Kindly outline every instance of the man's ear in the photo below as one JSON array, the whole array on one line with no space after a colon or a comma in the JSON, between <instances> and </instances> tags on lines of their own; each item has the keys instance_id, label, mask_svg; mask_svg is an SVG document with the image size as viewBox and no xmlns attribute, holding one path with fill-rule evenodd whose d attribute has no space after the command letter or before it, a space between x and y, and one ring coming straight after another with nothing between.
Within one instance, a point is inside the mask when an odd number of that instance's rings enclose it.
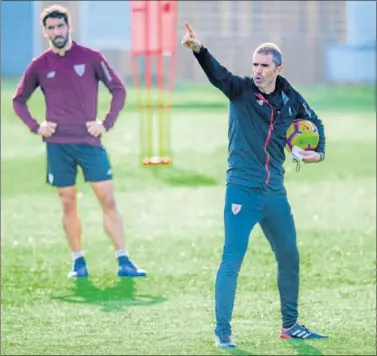
<instances>
[{"instance_id":1,"label":"man's ear","mask_svg":"<svg viewBox=\"0 0 377 356\"><path fill-rule=\"evenodd\" d=\"M279 68L278 66L276 70L278 75L281 74L284 68L283 65L280 65Z\"/></svg>"}]
</instances>

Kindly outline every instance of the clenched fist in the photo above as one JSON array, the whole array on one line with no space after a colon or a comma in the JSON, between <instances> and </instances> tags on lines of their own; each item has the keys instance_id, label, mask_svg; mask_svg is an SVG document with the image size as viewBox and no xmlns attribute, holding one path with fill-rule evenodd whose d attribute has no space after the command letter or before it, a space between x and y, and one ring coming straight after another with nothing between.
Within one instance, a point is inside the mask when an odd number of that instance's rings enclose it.
<instances>
[{"instance_id":1,"label":"clenched fist","mask_svg":"<svg viewBox=\"0 0 377 356\"><path fill-rule=\"evenodd\" d=\"M101 121L90 121L86 123L87 129L90 134L95 137L97 137L99 136L106 131Z\"/></svg>"},{"instance_id":2,"label":"clenched fist","mask_svg":"<svg viewBox=\"0 0 377 356\"><path fill-rule=\"evenodd\" d=\"M45 121L41 123L37 133L44 137L49 137L55 133L55 130L57 126L57 123Z\"/></svg>"},{"instance_id":3,"label":"clenched fist","mask_svg":"<svg viewBox=\"0 0 377 356\"><path fill-rule=\"evenodd\" d=\"M191 48L193 51L198 53L199 52L201 48L201 44L199 40L192 29L190 25L186 22L185 21L185 26L187 30L186 34L182 37L182 45L186 47Z\"/></svg>"}]
</instances>

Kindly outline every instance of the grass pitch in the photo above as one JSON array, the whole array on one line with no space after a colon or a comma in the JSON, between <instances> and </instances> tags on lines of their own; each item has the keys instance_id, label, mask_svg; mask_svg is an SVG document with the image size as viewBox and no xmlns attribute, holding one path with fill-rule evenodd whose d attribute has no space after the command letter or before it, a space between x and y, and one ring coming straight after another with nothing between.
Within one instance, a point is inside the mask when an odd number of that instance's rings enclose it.
<instances>
[{"instance_id":1,"label":"grass pitch","mask_svg":"<svg viewBox=\"0 0 377 356\"><path fill-rule=\"evenodd\" d=\"M222 355L227 353L214 347L214 283L223 245L223 220L224 184L227 154L227 104L225 98L209 86L184 90L179 87L174 97L173 124L174 167L142 168L138 161L139 139L135 95L130 89L128 103L115 128L103 138L113 165L118 204L125 221L127 246L134 261L149 272L149 278L133 281L116 278L116 262L110 241L102 230L101 212L90 188L78 176L79 206L83 227L83 239L90 275L89 280L76 282L65 278L71 266L71 256L61 228L60 204L55 190L45 184L45 159L44 146L38 137L30 134L12 111L11 100L15 85L5 82L1 96L2 173L1 246L2 277L1 350L3 355L136 355L159 354ZM300 320L307 326L330 336L329 340L292 343L278 339L280 323L279 301L276 283L276 264L269 246L259 227L253 231L249 248L239 278L233 324L234 338L240 348L233 353L247 355L273 354L278 355L376 355L376 303L375 275L376 261L376 126L373 88L310 88L302 91L326 124L327 160L319 165L303 165L298 174L289 159L286 164L286 183L296 220L301 262ZM42 119L45 111L42 96L37 94L31 101L31 110L36 117ZM104 115L108 107L108 94L102 93L99 118Z\"/></svg>"}]
</instances>

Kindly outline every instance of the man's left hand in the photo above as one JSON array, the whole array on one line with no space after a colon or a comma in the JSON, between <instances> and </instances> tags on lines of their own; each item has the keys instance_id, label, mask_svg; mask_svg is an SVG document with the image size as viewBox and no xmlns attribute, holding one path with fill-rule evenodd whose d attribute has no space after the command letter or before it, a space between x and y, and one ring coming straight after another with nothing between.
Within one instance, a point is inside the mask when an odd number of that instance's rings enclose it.
<instances>
[{"instance_id":1,"label":"man's left hand","mask_svg":"<svg viewBox=\"0 0 377 356\"><path fill-rule=\"evenodd\" d=\"M104 133L106 131L101 121L90 121L86 123L86 124L88 131L92 136L97 137Z\"/></svg>"},{"instance_id":2,"label":"man's left hand","mask_svg":"<svg viewBox=\"0 0 377 356\"><path fill-rule=\"evenodd\" d=\"M318 152L314 151L305 151L303 150L300 152L303 158L302 162L303 161L305 163L315 163L320 161L321 160L321 156Z\"/></svg>"}]
</instances>

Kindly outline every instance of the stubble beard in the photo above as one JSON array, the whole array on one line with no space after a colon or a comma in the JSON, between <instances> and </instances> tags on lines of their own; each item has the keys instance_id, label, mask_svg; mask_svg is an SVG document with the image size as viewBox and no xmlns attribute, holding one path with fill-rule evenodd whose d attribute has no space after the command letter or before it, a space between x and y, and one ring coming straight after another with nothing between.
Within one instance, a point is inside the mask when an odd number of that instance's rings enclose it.
<instances>
[{"instance_id":1,"label":"stubble beard","mask_svg":"<svg viewBox=\"0 0 377 356\"><path fill-rule=\"evenodd\" d=\"M51 39L51 43L55 48L59 49L63 49L67 44L69 40L69 36L67 35L66 37L60 36L52 40ZM63 39L63 41L57 42L55 41L58 39Z\"/></svg>"}]
</instances>

